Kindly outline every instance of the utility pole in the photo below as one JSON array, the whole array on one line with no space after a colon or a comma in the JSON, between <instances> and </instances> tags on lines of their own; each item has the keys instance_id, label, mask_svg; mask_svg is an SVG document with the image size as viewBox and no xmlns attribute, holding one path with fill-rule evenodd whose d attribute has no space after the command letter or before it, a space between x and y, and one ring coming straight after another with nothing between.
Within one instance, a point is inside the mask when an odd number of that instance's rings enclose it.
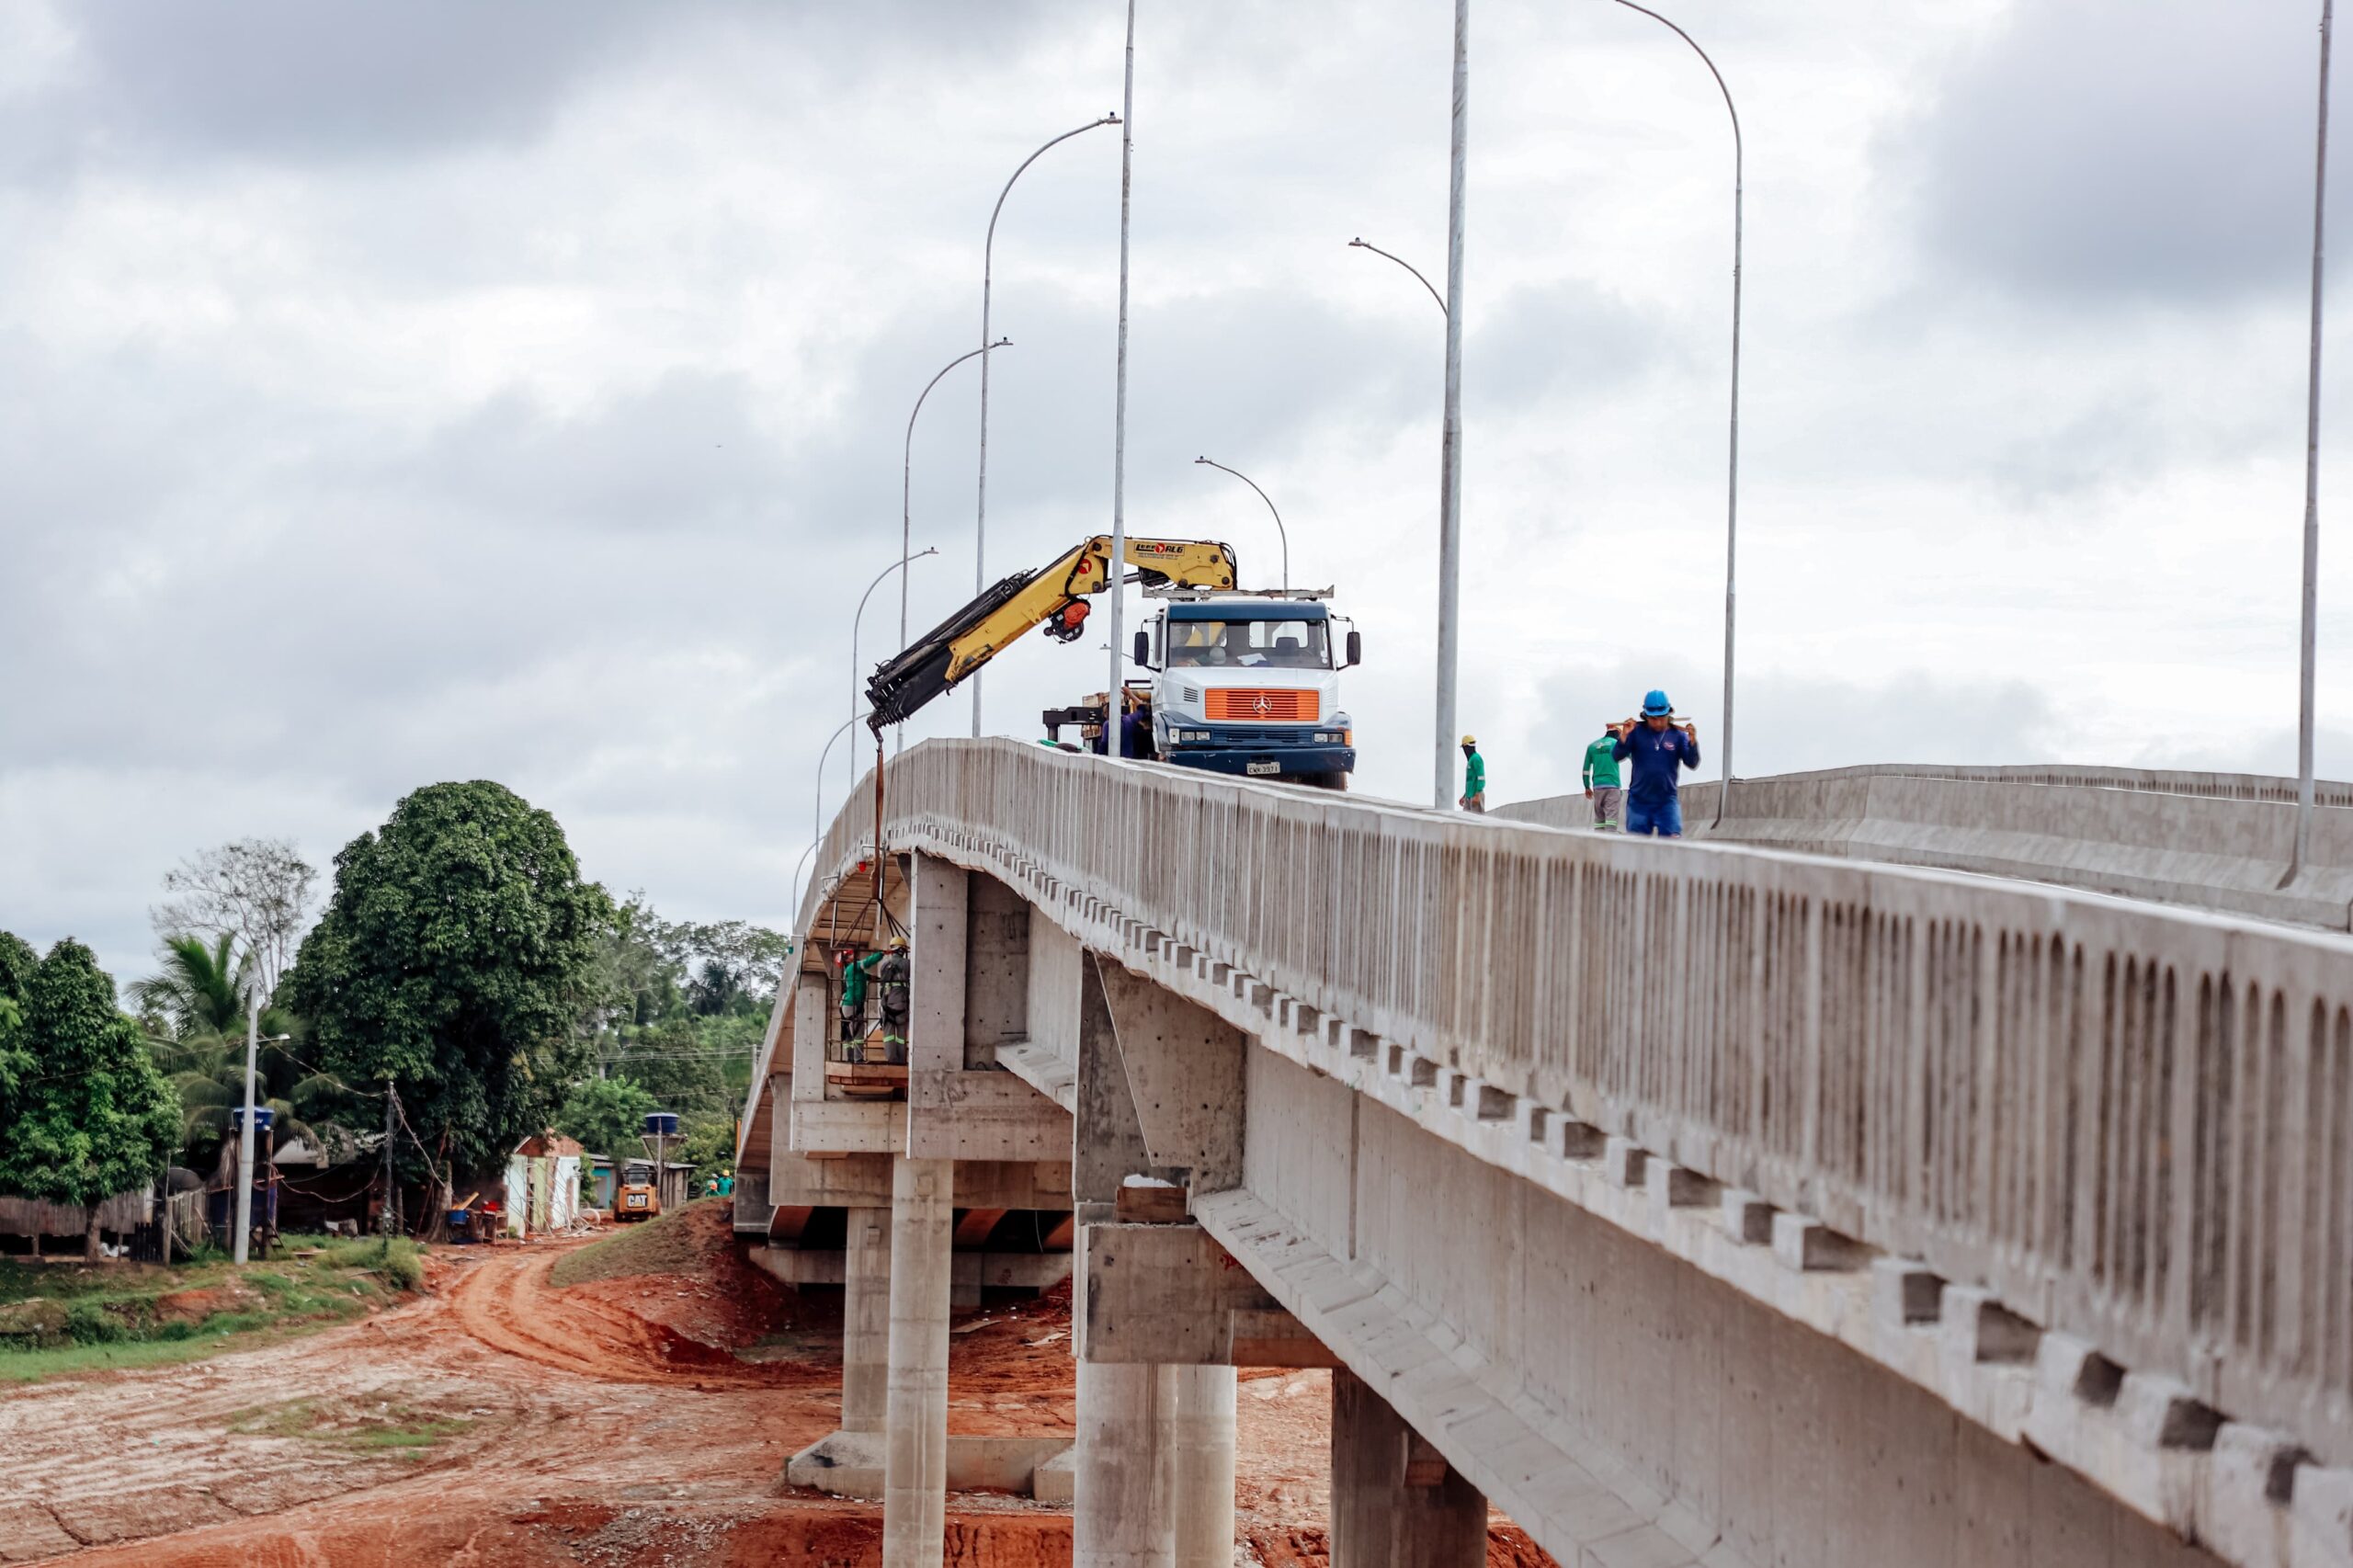
<instances>
[{"instance_id":1,"label":"utility pole","mask_svg":"<svg viewBox=\"0 0 2353 1568\"><path fill-rule=\"evenodd\" d=\"M1124 517L1124 448L1127 404L1135 0L1128 0L1121 118L1122 140L1115 426L1113 518L1111 558L1107 564L1107 588L1110 610L1108 676L1106 708L1106 755L1116 759L1124 756L1123 700L1125 669L1122 642L1126 530Z\"/></svg>"},{"instance_id":2,"label":"utility pole","mask_svg":"<svg viewBox=\"0 0 2353 1568\"><path fill-rule=\"evenodd\" d=\"M1461 548L1460 520L1461 446L1461 375L1466 167L1468 0L1455 0L1452 85L1446 345L1442 438L1434 763L1434 807L1444 812L1455 803L1453 751L1457 741L1458 615Z\"/></svg>"},{"instance_id":3,"label":"utility pole","mask_svg":"<svg viewBox=\"0 0 2353 1568\"><path fill-rule=\"evenodd\" d=\"M395 1093L393 1080L387 1077L385 1090L384 1131L382 1150L382 1176L384 1189L380 1226L387 1244L397 1232L397 1191L393 1162L395 1115Z\"/></svg>"}]
</instances>

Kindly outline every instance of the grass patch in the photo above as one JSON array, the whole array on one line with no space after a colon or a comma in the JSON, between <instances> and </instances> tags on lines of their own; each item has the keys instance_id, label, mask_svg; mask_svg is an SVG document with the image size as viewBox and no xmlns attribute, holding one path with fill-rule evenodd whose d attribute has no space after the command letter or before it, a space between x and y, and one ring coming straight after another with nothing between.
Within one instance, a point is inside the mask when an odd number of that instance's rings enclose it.
<instances>
[{"instance_id":1,"label":"grass patch","mask_svg":"<svg viewBox=\"0 0 2353 1568\"><path fill-rule=\"evenodd\" d=\"M472 1419L419 1411L405 1405L358 1406L343 1401L299 1399L276 1404L253 1407L232 1414L227 1422L228 1431L238 1435L316 1441L356 1451L418 1453L473 1426Z\"/></svg>"},{"instance_id":2,"label":"grass patch","mask_svg":"<svg viewBox=\"0 0 2353 1568\"><path fill-rule=\"evenodd\" d=\"M109 1368L165 1364L250 1346L359 1316L386 1299L423 1284L423 1261L412 1242L319 1240L305 1257L290 1257L294 1238L269 1260L240 1270L223 1260L194 1260L173 1268L118 1262L31 1265L22 1260L0 1259L0 1382L18 1382Z\"/></svg>"},{"instance_id":3,"label":"grass patch","mask_svg":"<svg viewBox=\"0 0 2353 1568\"><path fill-rule=\"evenodd\" d=\"M708 1245L697 1233L699 1227L692 1222L702 1210L730 1201L721 1198L704 1198L648 1221L631 1224L609 1238L564 1255L550 1273L552 1283L563 1288L601 1279L649 1274L694 1272L704 1257Z\"/></svg>"}]
</instances>

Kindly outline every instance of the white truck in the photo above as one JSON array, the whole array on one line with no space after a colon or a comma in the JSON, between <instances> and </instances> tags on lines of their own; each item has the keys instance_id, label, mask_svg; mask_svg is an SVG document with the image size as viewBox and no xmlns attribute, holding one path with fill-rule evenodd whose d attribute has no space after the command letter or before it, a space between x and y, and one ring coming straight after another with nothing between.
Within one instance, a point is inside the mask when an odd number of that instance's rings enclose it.
<instances>
[{"instance_id":1,"label":"white truck","mask_svg":"<svg viewBox=\"0 0 2353 1568\"><path fill-rule=\"evenodd\" d=\"M1361 662L1361 637L1346 619L1329 614L1331 590L1249 592L1171 589L1148 623L1135 633L1133 662L1154 672L1149 700L1151 751L1165 763L1248 777L1280 777L1341 790L1355 764L1352 720L1341 703L1337 671Z\"/></svg>"}]
</instances>

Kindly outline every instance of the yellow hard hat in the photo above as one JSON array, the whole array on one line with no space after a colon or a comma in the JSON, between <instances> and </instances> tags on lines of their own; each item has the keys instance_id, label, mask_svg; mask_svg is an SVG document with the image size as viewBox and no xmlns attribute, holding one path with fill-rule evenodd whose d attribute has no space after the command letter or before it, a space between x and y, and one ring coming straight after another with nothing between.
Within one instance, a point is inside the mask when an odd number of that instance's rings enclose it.
<instances>
[{"instance_id":1,"label":"yellow hard hat","mask_svg":"<svg viewBox=\"0 0 2353 1568\"><path fill-rule=\"evenodd\" d=\"M1467 733L1461 737L1461 745L1475 747L1476 744L1475 737Z\"/></svg>"}]
</instances>

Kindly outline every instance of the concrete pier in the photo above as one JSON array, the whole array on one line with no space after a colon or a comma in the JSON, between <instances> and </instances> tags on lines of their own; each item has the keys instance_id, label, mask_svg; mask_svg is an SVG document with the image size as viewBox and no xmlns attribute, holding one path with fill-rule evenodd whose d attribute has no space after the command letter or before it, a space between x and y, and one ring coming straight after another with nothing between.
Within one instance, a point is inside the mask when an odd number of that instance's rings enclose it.
<instances>
[{"instance_id":1,"label":"concrete pier","mask_svg":"<svg viewBox=\"0 0 2353 1568\"><path fill-rule=\"evenodd\" d=\"M944 1551L949 1346L953 1224L953 1161L901 1159L894 1162L890 1258L883 1553L884 1568L939 1568Z\"/></svg>"},{"instance_id":2,"label":"concrete pier","mask_svg":"<svg viewBox=\"0 0 2353 1568\"><path fill-rule=\"evenodd\" d=\"M886 1208L853 1208L847 1210L843 1319L842 1431L878 1434L884 1429L888 1405L890 1355L892 1211Z\"/></svg>"},{"instance_id":3,"label":"concrete pier","mask_svg":"<svg viewBox=\"0 0 2353 1568\"><path fill-rule=\"evenodd\" d=\"M1235 1375L1233 1367L1081 1362L1077 1365L1077 1414L1074 1449L1074 1561L1078 1568L1231 1568L1234 1532Z\"/></svg>"},{"instance_id":4,"label":"concrete pier","mask_svg":"<svg viewBox=\"0 0 2353 1568\"><path fill-rule=\"evenodd\" d=\"M1330 1533L1332 1568L1483 1568L1486 1559L1488 1506L1483 1495L1423 1441L1374 1391L1345 1369L1333 1372Z\"/></svg>"},{"instance_id":5,"label":"concrete pier","mask_svg":"<svg viewBox=\"0 0 2353 1568\"><path fill-rule=\"evenodd\" d=\"M1162 1369L1167 1395L1166 1462L1175 1568L1232 1568L1234 1542L1236 1376L1232 1366L1172 1366Z\"/></svg>"}]
</instances>

